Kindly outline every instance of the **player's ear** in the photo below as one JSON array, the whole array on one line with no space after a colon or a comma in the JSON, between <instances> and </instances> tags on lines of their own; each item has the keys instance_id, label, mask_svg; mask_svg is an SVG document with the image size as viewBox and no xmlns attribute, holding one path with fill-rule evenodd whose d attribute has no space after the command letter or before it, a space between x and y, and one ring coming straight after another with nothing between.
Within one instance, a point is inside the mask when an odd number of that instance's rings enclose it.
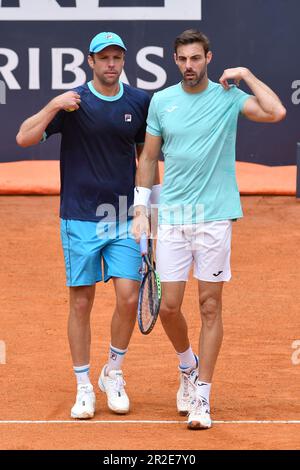
<instances>
[{"instance_id":1,"label":"player's ear","mask_svg":"<svg viewBox=\"0 0 300 470\"><path fill-rule=\"evenodd\" d=\"M174 60L177 66L177 53L174 53Z\"/></svg>"},{"instance_id":2,"label":"player's ear","mask_svg":"<svg viewBox=\"0 0 300 470\"><path fill-rule=\"evenodd\" d=\"M91 69L94 69L95 61L94 56L90 54L88 56L88 63Z\"/></svg>"},{"instance_id":3,"label":"player's ear","mask_svg":"<svg viewBox=\"0 0 300 470\"><path fill-rule=\"evenodd\" d=\"M208 65L211 61L213 57L213 55L211 51L208 51L206 57L207 63Z\"/></svg>"}]
</instances>

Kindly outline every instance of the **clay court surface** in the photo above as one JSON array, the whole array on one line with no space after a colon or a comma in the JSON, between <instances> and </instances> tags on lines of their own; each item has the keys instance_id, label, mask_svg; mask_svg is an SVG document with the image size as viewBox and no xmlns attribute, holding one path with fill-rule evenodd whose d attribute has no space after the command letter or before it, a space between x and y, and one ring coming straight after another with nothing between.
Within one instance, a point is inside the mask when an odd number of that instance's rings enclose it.
<instances>
[{"instance_id":1,"label":"clay court surface","mask_svg":"<svg viewBox=\"0 0 300 470\"><path fill-rule=\"evenodd\" d=\"M300 302L300 204L292 197L243 197L245 218L234 226L232 266L234 279L224 290L224 314L225 336L212 391L212 414L216 423L210 431L187 431L183 417L177 416L175 402L178 379L176 357L158 322L150 337L144 337L135 329L124 369L132 409L130 415L118 417L107 410L104 394L97 390L97 412L94 420L87 422L70 422L69 413L75 397L75 385L66 334L68 293L65 283L62 250L60 245L58 215L59 197L0 197L1 231L0 297L1 302L0 340L5 341L7 353L6 364L0 365L0 449L269 449L300 449L300 364L292 364L293 342L300 339L299 306ZM109 339L109 325L114 302L113 288L111 284L98 286L92 324L91 378L96 387L99 372L106 361ZM192 344L196 348L200 320L196 301L197 285L192 278L187 287L184 308L189 325ZM275 423L261 424L261 421L299 421L293 424Z\"/></svg>"}]
</instances>

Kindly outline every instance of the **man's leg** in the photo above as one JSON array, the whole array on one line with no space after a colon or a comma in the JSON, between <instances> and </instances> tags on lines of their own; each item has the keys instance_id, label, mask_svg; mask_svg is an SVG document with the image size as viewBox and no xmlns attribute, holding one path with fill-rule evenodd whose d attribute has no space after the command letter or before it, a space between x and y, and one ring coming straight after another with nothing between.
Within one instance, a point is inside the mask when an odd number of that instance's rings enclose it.
<instances>
[{"instance_id":1,"label":"man's leg","mask_svg":"<svg viewBox=\"0 0 300 470\"><path fill-rule=\"evenodd\" d=\"M70 288L70 310L68 324L68 334L75 375L77 380L77 395L76 402L71 411L71 416L75 418L88 418L94 416L95 406L95 397L92 385L89 378L90 360L90 344L91 340L90 319L90 314L92 309L95 293L95 285L102 280L101 263L101 250L106 241L101 239L98 235L98 222L61 219L61 237L64 254L67 284Z\"/></svg>"},{"instance_id":2,"label":"man's leg","mask_svg":"<svg viewBox=\"0 0 300 470\"><path fill-rule=\"evenodd\" d=\"M113 278L116 295L116 305L111 324L111 342L108 362L103 368L98 383L101 390L107 394L107 401L109 409L119 414L125 414L129 411L130 405L129 399L124 388L125 382L123 377L122 366L132 334L135 325L138 299L139 282L128 279L117 278Z\"/></svg>"},{"instance_id":3,"label":"man's leg","mask_svg":"<svg viewBox=\"0 0 300 470\"><path fill-rule=\"evenodd\" d=\"M210 409L210 391L214 370L223 339L222 306L222 298L223 282L216 283L210 282L198 281L199 297L199 301L202 324L199 341L199 377L195 384L195 398L191 406L188 422L188 427L191 429L211 428Z\"/></svg>"},{"instance_id":4,"label":"man's leg","mask_svg":"<svg viewBox=\"0 0 300 470\"><path fill-rule=\"evenodd\" d=\"M181 310L185 289L193 259L190 243L188 238L180 226L159 225L158 236L156 251L157 270L160 276L162 284L162 301L160 311L160 317L164 328L177 353L182 353L190 347L187 331L187 325Z\"/></svg>"},{"instance_id":5,"label":"man's leg","mask_svg":"<svg viewBox=\"0 0 300 470\"><path fill-rule=\"evenodd\" d=\"M193 259L190 241L190 237L181 226L171 225L159 225L156 253L157 261L157 269L162 282L162 303L160 311L160 317L166 333L173 345L179 359L180 381L180 385L177 394L177 409L179 413L183 415L187 414L189 408L190 396L192 389L191 380L192 376L196 375L196 371L198 364L198 359L193 352L189 341L187 324L181 310L185 289Z\"/></svg>"},{"instance_id":6,"label":"man's leg","mask_svg":"<svg viewBox=\"0 0 300 470\"><path fill-rule=\"evenodd\" d=\"M189 341L187 324L181 309L186 283L182 281L180 282L162 282L162 302L160 310L160 316L162 324L167 335L174 347L180 361L179 367L180 373L180 385L177 394L177 409L180 415L186 415L188 412L193 390L193 386L191 382L197 375L196 370L198 363L197 357L193 353Z\"/></svg>"},{"instance_id":7,"label":"man's leg","mask_svg":"<svg viewBox=\"0 0 300 470\"><path fill-rule=\"evenodd\" d=\"M204 382L211 383L213 376L214 370L222 342L223 336L222 307L222 300L223 282L217 283L198 281L199 295L199 301L202 325L199 342L199 351L201 351L199 362L199 379Z\"/></svg>"},{"instance_id":8,"label":"man's leg","mask_svg":"<svg viewBox=\"0 0 300 470\"><path fill-rule=\"evenodd\" d=\"M199 301L202 323L199 341L200 361L199 379L196 384L195 391L195 399L191 408L188 423L188 427L195 429L211 428L210 409L209 404L211 384L216 363L221 346L223 335L222 312L222 301L223 283L229 281L231 277L230 260L231 248L232 220L222 220L203 223L195 228L193 240L194 276L198 279Z\"/></svg>"},{"instance_id":9,"label":"man's leg","mask_svg":"<svg viewBox=\"0 0 300 470\"><path fill-rule=\"evenodd\" d=\"M95 285L91 286L70 287L70 310L68 322L68 335L71 353L73 361L73 365L78 367L89 364L90 360L90 346L91 340L90 317L95 295Z\"/></svg>"},{"instance_id":10,"label":"man's leg","mask_svg":"<svg viewBox=\"0 0 300 470\"><path fill-rule=\"evenodd\" d=\"M136 319L139 287L139 282L127 279L113 278L116 297L116 305L111 324L111 344L117 348L123 350L127 349L134 329Z\"/></svg>"},{"instance_id":11,"label":"man's leg","mask_svg":"<svg viewBox=\"0 0 300 470\"><path fill-rule=\"evenodd\" d=\"M181 311L182 304L185 290L186 282L162 282L162 293L163 293L159 315L164 329L167 335L177 352L185 352L189 347L188 330L186 321Z\"/></svg>"},{"instance_id":12,"label":"man's leg","mask_svg":"<svg viewBox=\"0 0 300 470\"><path fill-rule=\"evenodd\" d=\"M91 286L70 287L70 310L68 322L68 335L74 370L78 384L76 401L71 411L71 417L79 419L85 419L94 417L95 407L95 397L89 377L91 332L90 327L90 314L92 309L95 293L95 285Z\"/></svg>"}]
</instances>

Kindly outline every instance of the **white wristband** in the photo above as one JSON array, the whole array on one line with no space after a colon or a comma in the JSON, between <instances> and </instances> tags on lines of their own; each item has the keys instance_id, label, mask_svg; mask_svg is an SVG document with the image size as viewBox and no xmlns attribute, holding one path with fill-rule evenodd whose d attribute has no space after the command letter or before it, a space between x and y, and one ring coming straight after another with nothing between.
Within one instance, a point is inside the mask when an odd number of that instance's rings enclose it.
<instances>
[{"instance_id":1,"label":"white wristband","mask_svg":"<svg viewBox=\"0 0 300 470\"><path fill-rule=\"evenodd\" d=\"M162 187L161 183L156 185L155 184L152 188L150 199L150 204L153 205L158 205L159 203L160 195Z\"/></svg>"},{"instance_id":2,"label":"white wristband","mask_svg":"<svg viewBox=\"0 0 300 470\"><path fill-rule=\"evenodd\" d=\"M135 187L134 192L134 207L137 206L143 206L148 207L149 202L151 193L151 191L149 188L141 187Z\"/></svg>"}]
</instances>

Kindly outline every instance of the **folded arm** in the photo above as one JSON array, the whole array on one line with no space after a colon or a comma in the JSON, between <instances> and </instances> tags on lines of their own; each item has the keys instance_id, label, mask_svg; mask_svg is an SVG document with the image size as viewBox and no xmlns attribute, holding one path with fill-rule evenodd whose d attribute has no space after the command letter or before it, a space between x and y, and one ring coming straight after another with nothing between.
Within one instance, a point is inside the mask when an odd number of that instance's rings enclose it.
<instances>
[{"instance_id":1,"label":"folded arm","mask_svg":"<svg viewBox=\"0 0 300 470\"><path fill-rule=\"evenodd\" d=\"M49 124L60 110L76 110L79 108L80 100L80 96L74 92L70 91L58 96L49 102L41 111L24 121L20 128L16 138L17 143L22 147L26 147L37 144L40 142L46 129Z\"/></svg>"},{"instance_id":2,"label":"folded arm","mask_svg":"<svg viewBox=\"0 0 300 470\"><path fill-rule=\"evenodd\" d=\"M233 80L238 86L241 80L244 80L252 92L254 96L250 97L245 103L242 112L249 120L257 122L278 122L284 119L286 115L286 110L279 98L273 91L273 90L255 76L249 69L242 67L233 68L225 70L220 80L221 85L226 89L229 89L228 80Z\"/></svg>"}]
</instances>

